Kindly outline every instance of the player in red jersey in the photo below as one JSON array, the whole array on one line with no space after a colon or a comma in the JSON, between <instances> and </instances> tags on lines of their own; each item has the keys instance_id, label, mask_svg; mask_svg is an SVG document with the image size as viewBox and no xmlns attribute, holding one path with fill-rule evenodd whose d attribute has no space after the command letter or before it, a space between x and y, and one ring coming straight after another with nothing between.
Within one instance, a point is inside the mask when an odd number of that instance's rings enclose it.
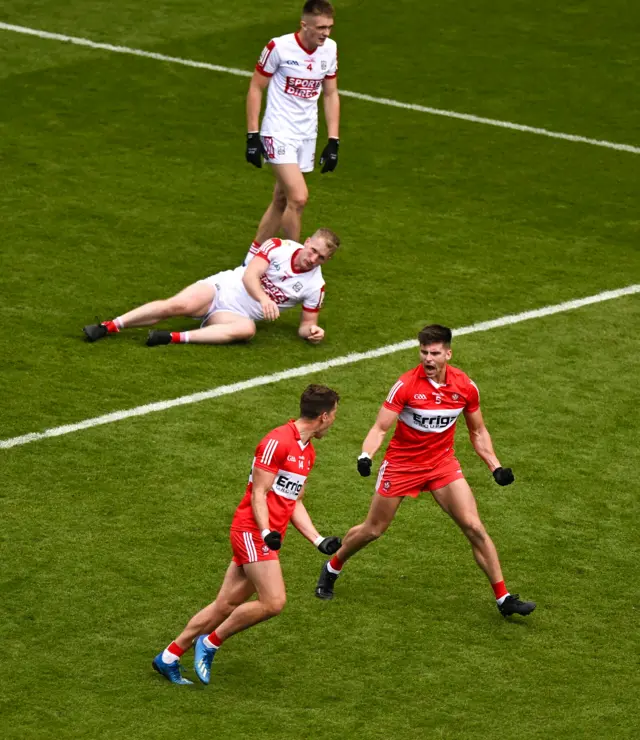
<instances>
[{"instance_id":1,"label":"player in red jersey","mask_svg":"<svg viewBox=\"0 0 640 740\"><path fill-rule=\"evenodd\" d=\"M285 605L286 595L278 554L289 522L324 554L333 555L341 544L338 537L322 537L315 527L302 501L308 476L315 462L315 451L310 440L324 437L335 420L339 396L334 390L320 385L309 385L300 398L300 417L273 430L263 438L257 447L246 492L233 517L230 536L233 556L216 599L193 617L179 636L152 661L153 668L173 683L182 684L192 683L181 675L179 660L196 638L194 667L198 678L205 684L209 684L211 663L222 642L237 633L279 614ZM256 593L257 600L248 601Z\"/></svg>"},{"instance_id":2,"label":"player in red jersey","mask_svg":"<svg viewBox=\"0 0 640 740\"><path fill-rule=\"evenodd\" d=\"M339 550L323 567L316 589L318 598L329 599L333 597L333 586L345 562L358 551L383 534L392 521L404 496L417 497L422 491L429 491L443 510L452 517L470 542L475 560L492 584L499 612L505 616L513 614L529 615L536 606L534 602L522 602L517 594L510 594L506 588L496 549L479 516L475 499L456 458L453 446L456 420L463 413L475 452L489 467L497 484L505 487L514 481L512 470L501 466L482 416L477 387L464 372L448 364L451 357L451 329L438 325L429 325L419 333L421 364L401 376L391 389L372 428L363 442L362 453L358 459L358 470L362 476L370 476L373 457L393 424L398 423L379 470L374 497L366 519L347 533Z\"/></svg>"},{"instance_id":3,"label":"player in red jersey","mask_svg":"<svg viewBox=\"0 0 640 740\"><path fill-rule=\"evenodd\" d=\"M314 170L318 119L318 101L322 92L328 136L328 142L321 155L322 173L333 171L338 163L340 105L337 81L338 60L336 43L330 36L334 22L334 7L326 0L307 0L303 7L299 31L271 39L263 49L251 80L246 101L247 123L246 161L257 167L262 167L262 155L271 166L276 181L271 202L261 220L246 259L250 261L265 240L278 235L280 229L286 238L298 241L301 233L301 219L308 197L305 175ZM268 91L266 109L260 124L260 113L264 89Z\"/></svg>"}]
</instances>

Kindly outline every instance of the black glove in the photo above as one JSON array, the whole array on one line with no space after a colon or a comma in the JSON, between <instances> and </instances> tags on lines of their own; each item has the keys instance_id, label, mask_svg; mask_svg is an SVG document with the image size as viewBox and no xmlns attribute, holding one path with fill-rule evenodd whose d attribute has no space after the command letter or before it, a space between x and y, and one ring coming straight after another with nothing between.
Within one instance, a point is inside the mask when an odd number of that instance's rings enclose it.
<instances>
[{"instance_id":1,"label":"black glove","mask_svg":"<svg viewBox=\"0 0 640 740\"><path fill-rule=\"evenodd\" d=\"M251 132L247 134L246 161L258 168L262 168L262 158L263 148L259 132Z\"/></svg>"},{"instance_id":2,"label":"black glove","mask_svg":"<svg viewBox=\"0 0 640 740\"><path fill-rule=\"evenodd\" d=\"M324 165L321 171L323 173L335 170L338 160L339 139L335 138L330 138L321 155L320 161L320 165Z\"/></svg>"},{"instance_id":3,"label":"black glove","mask_svg":"<svg viewBox=\"0 0 640 740\"><path fill-rule=\"evenodd\" d=\"M320 552L326 555L332 555L339 550L342 543L341 538L333 536L324 538L317 546Z\"/></svg>"},{"instance_id":4,"label":"black glove","mask_svg":"<svg viewBox=\"0 0 640 740\"><path fill-rule=\"evenodd\" d=\"M506 486L514 482L515 479L511 468L497 467L493 472L493 476L497 484L501 486Z\"/></svg>"},{"instance_id":5,"label":"black glove","mask_svg":"<svg viewBox=\"0 0 640 740\"><path fill-rule=\"evenodd\" d=\"M263 539L268 548L275 551L279 550L281 547L281 536L280 532L276 531L270 531Z\"/></svg>"},{"instance_id":6,"label":"black glove","mask_svg":"<svg viewBox=\"0 0 640 740\"><path fill-rule=\"evenodd\" d=\"M357 467L359 474L363 477L367 477L371 475L372 461L370 457L366 453L362 453L357 460Z\"/></svg>"}]
</instances>

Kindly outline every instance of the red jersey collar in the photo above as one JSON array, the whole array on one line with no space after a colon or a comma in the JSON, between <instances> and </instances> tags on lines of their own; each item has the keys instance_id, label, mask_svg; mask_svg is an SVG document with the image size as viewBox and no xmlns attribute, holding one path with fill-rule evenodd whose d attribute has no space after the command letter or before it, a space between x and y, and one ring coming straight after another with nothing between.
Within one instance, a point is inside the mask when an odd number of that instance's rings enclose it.
<instances>
[{"instance_id":1,"label":"red jersey collar","mask_svg":"<svg viewBox=\"0 0 640 740\"><path fill-rule=\"evenodd\" d=\"M302 43L298 34L298 32L295 32L294 35L296 41L302 50L309 55L311 55L315 53L316 49L312 51L305 48Z\"/></svg>"},{"instance_id":2,"label":"red jersey collar","mask_svg":"<svg viewBox=\"0 0 640 740\"><path fill-rule=\"evenodd\" d=\"M288 422L289 427L293 430L294 436L301 450L305 450L307 446L310 442L310 439L305 443L302 442L300 433L295 423L296 419L290 419Z\"/></svg>"},{"instance_id":3,"label":"red jersey collar","mask_svg":"<svg viewBox=\"0 0 640 740\"><path fill-rule=\"evenodd\" d=\"M298 248L293 254L291 258L291 269L294 274L303 274L303 273L311 271L311 270L297 270L294 263L298 253L302 251L302 248ZM310 268L313 269L315 268Z\"/></svg>"}]
</instances>

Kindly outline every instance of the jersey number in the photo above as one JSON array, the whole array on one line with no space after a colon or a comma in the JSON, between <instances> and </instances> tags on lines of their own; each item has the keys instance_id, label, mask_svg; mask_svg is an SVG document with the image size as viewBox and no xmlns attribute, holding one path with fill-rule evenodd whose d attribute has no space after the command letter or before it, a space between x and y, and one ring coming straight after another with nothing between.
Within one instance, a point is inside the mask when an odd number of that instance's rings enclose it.
<instances>
[{"instance_id":1,"label":"jersey number","mask_svg":"<svg viewBox=\"0 0 640 740\"><path fill-rule=\"evenodd\" d=\"M308 70L312 71L313 69L313 65L311 64L310 63L307 67Z\"/></svg>"}]
</instances>

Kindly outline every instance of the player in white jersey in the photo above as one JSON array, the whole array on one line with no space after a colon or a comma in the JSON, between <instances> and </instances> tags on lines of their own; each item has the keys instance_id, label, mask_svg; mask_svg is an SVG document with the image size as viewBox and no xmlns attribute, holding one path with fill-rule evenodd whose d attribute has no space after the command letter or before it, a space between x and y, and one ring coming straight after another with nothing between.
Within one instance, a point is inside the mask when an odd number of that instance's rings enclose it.
<instances>
[{"instance_id":1,"label":"player in white jersey","mask_svg":"<svg viewBox=\"0 0 640 740\"><path fill-rule=\"evenodd\" d=\"M324 296L325 285L320 266L332 257L340 242L338 236L328 229L319 229L302 244L276 238L266 241L251 264L218 273L189 286L171 298L148 303L112 320L83 327L88 342L92 342L127 328L153 325L163 320L179 316L198 318L201 322L201 328L185 332L149 331L147 346L184 343L203 344L221 344L252 339L256 330L255 322L262 320L274 321L279 317L280 311L298 305L303 306L298 332L300 337L314 344L323 341L325 332L317 323Z\"/></svg>"},{"instance_id":2,"label":"player in white jersey","mask_svg":"<svg viewBox=\"0 0 640 740\"><path fill-rule=\"evenodd\" d=\"M245 262L252 258L265 240L277 235L281 231L286 238L299 242L302 214L309 195L303 174L313 171L318 124L318 100L322 91L329 140L320 159L323 173L334 170L338 160L340 105L337 84L337 45L329 36L333 26L334 8L325 0L308 0L303 7L300 31L271 39L261 54L251 81L247 97L247 161L257 167L262 167L262 156L271 164L276 180L272 201L263 216ZM263 90L268 89L266 110L260 127L259 121Z\"/></svg>"}]
</instances>

